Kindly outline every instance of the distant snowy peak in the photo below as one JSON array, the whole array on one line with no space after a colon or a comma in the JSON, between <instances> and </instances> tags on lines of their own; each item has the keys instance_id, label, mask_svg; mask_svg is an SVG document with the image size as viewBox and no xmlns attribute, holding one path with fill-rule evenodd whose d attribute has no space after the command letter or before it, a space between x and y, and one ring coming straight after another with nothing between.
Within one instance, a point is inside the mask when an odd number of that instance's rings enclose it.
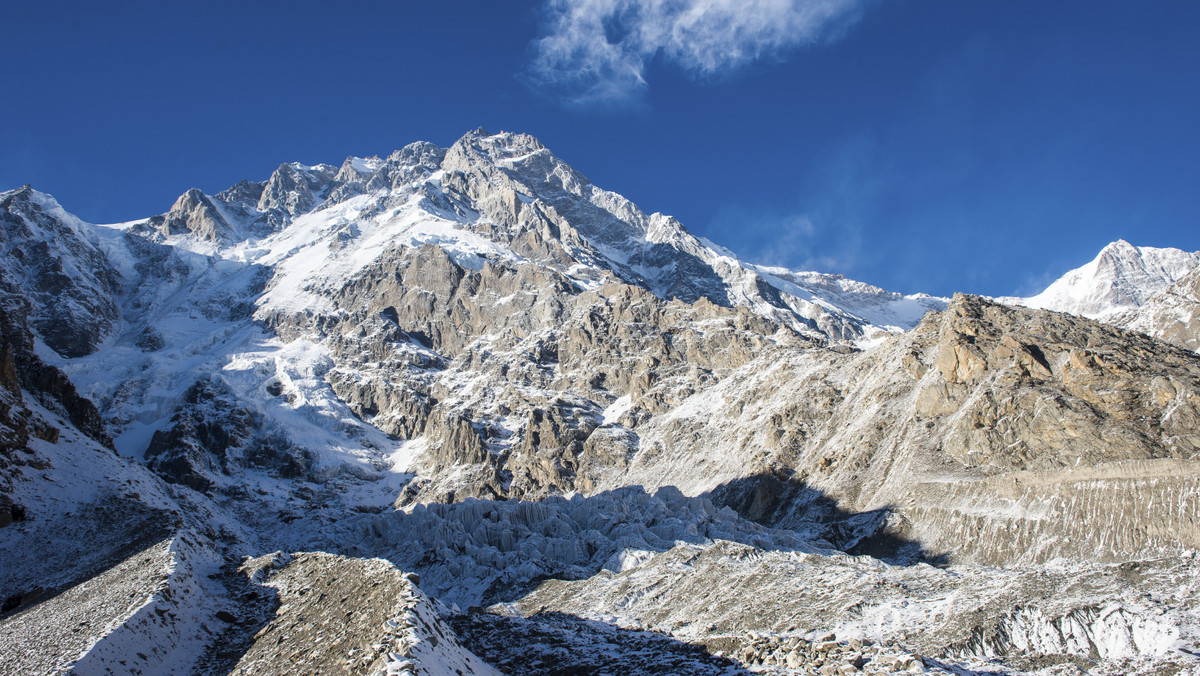
<instances>
[{"instance_id":1,"label":"distant snowy peak","mask_svg":"<svg viewBox=\"0 0 1200 676\"><path fill-rule=\"evenodd\" d=\"M1068 272L1041 293L1028 298L1010 297L996 299L1004 303L1069 313L1101 321L1117 327L1142 333L1190 350L1200 349L1200 252L1188 252L1173 248L1137 247L1122 239L1108 245L1088 264Z\"/></svg>"},{"instance_id":2,"label":"distant snowy peak","mask_svg":"<svg viewBox=\"0 0 1200 676\"><path fill-rule=\"evenodd\" d=\"M1066 312L1094 319L1104 319L1139 308L1157 294L1161 293L1200 264L1200 252L1188 252L1172 248L1137 247L1123 240L1119 240L1106 246L1095 259L1083 266L1065 274L1041 293L1032 297L1003 299L1008 302L1035 308Z\"/></svg>"}]
</instances>

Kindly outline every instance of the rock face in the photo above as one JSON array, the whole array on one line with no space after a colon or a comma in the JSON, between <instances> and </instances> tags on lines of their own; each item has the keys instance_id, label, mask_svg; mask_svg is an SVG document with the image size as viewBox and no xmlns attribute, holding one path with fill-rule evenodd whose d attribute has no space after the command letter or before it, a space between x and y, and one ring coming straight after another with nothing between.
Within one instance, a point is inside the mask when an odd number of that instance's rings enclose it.
<instances>
[{"instance_id":1,"label":"rock face","mask_svg":"<svg viewBox=\"0 0 1200 676\"><path fill-rule=\"evenodd\" d=\"M1194 553L1200 542L1200 358L1189 349L1196 255L1113 244L1088 268L1037 298L1076 315L973 297L902 296L834 275L755 266L595 185L528 135L473 131L448 148L416 142L383 158L349 158L340 166L283 164L265 181L244 181L213 196L188 190L165 215L116 226L85 225L30 188L3 194L0 332L0 632L23 647L17 668L265 673L489 673L481 657L514 672L638 670L676 673L845 673L913 670L1060 669L1098 661L1103 671L1150 673L1198 667L1188 647L1200 640L1200 602ZM60 619L81 628L50 653L36 647ZM111 605L104 587L128 601Z\"/></svg>"},{"instance_id":2,"label":"rock face","mask_svg":"<svg viewBox=\"0 0 1200 676\"><path fill-rule=\"evenodd\" d=\"M220 243L231 241L235 234L232 227L218 209L212 199L197 189L191 189L179 197L168 213L151 218L146 224L146 229L161 238L182 235L192 235L198 239Z\"/></svg>"},{"instance_id":3,"label":"rock face","mask_svg":"<svg viewBox=\"0 0 1200 676\"><path fill-rule=\"evenodd\" d=\"M90 354L108 336L120 319L114 296L118 292L119 275L102 252L85 237L82 223L65 212L53 199L27 187L0 194L0 264L5 280L20 288L30 302L28 322L50 348L64 357L71 358Z\"/></svg>"},{"instance_id":4,"label":"rock face","mask_svg":"<svg viewBox=\"0 0 1200 676\"><path fill-rule=\"evenodd\" d=\"M33 395L40 405L65 418L78 430L103 445L111 446L111 441L106 434L101 416L92 402L80 395L66 374L59 369L46 363L35 353L34 336L29 327L32 308L23 297L12 292L4 277L0 275L0 342L2 354L0 358L0 381L6 391L10 392L16 406L22 400L21 389ZM38 423L32 433L42 437L50 432L41 430L44 423Z\"/></svg>"},{"instance_id":5,"label":"rock face","mask_svg":"<svg viewBox=\"0 0 1200 676\"><path fill-rule=\"evenodd\" d=\"M31 411L25 406L16 370L17 351L22 345L9 338L16 327L8 309L0 306L0 528L25 518L25 508L11 498L11 475L14 465L22 461L18 451L23 451L29 440Z\"/></svg>"},{"instance_id":6,"label":"rock face","mask_svg":"<svg viewBox=\"0 0 1200 676\"><path fill-rule=\"evenodd\" d=\"M754 490L785 477L770 508L759 506L752 515L772 523L797 525L810 518L812 488L851 513L881 515L861 537L892 533L921 542L928 552L984 563L1003 564L1066 557L1111 561L1197 547L1196 465L1200 365L1195 356L1147 338L1074 317L1002 306L975 297L957 296L949 308L888 345L859 355L796 355L753 363L721 384L680 421L639 430L643 449L617 483L661 484L680 474L705 477L688 485L690 490ZM712 448L746 448L754 460L714 467ZM812 393L801 400L778 396L774 391ZM1110 523L1104 529L1079 528L1082 523ZM670 449L656 457L650 448Z\"/></svg>"},{"instance_id":7,"label":"rock face","mask_svg":"<svg viewBox=\"0 0 1200 676\"><path fill-rule=\"evenodd\" d=\"M24 448L29 439L28 420L30 413L24 405L20 381L17 373L18 353L28 347L27 339L29 335L23 324L18 323L10 307L0 307L0 423L3 427L0 433L0 449L8 457L15 451Z\"/></svg>"},{"instance_id":8,"label":"rock face","mask_svg":"<svg viewBox=\"0 0 1200 676\"><path fill-rule=\"evenodd\" d=\"M43 462L28 446L31 437L53 444L59 440L60 429L42 415L30 409L29 403L34 403L64 418L79 431L101 444L111 446L99 413L93 403L80 396L74 386L62 371L45 363L34 351L34 335L29 329L28 320L31 310L29 301L17 292L0 271L0 528L27 517L26 507L14 500L11 494L14 475L19 475L21 466ZM25 393L31 394L34 402L26 402Z\"/></svg>"},{"instance_id":9,"label":"rock face","mask_svg":"<svg viewBox=\"0 0 1200 676\"><path fill-rule=\"evenodd\" d=\"M810 342L791 330L747 312L702 301L692 304L666 302L639 288L614 282L580 294L561 274L501 264L488 264L478 271L459 266L441 250L427 245L386 256L351 280L334 299L333 321L286 316L270 318L284 336L318 330L327 335L336 366L327 377L334 390L356 413L390 433L409 439L424 436L429 449L422 461L429 477L418 496L536 496L593 485L595 472L632 451L628 428L635 419L666 411L712 378L712 371L741 366L774 340L800 345ZM593 433L605 424L604 409L623 397L629 400L627 426L611 425L592 440ZM437 477L446 468L474 465L479 484L457 478L444 484ZM470 372L474 386L462 392L462 376Z\"/></svg>"},{"instance_id":10,"label":"rock face","mask_svg":"<svg viewBox=\"0 0 1200 676\"><path fill-rule=\"evenodd\" d=\"M231 474L246 466L270 469L286 479L304 477L312 469L313 461L303 450L293 447L283 435L264 428L262 416L249 408L239 405L230 391L218 381L199 380L189 388L179 409L171 419L169 427L155 432L145 453L147 465L169 481L185 485L202 492L211 488L217 474Z\"/></svg>"}]
</instances>

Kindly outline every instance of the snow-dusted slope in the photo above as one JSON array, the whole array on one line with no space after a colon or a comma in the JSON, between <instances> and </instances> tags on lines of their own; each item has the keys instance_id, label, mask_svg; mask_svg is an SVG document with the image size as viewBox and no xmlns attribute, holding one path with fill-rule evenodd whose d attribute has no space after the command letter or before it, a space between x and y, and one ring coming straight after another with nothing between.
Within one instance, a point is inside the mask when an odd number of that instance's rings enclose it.
<instances>
[{"instance_id":1,"label":"snow-dusted slope","mask_svg":"<svg viewBox=\"0 0 1200 676\"><path fill-rule=\"evenodd\" d=\"M1115 316L1112 321L1117 325L1154 336L1168 342L1191 350L1200 351L1200 264L1180 278L1172 285L1156 294L1140 307Z\"/></svg>"},{"instance_id":2,"label":"snow-dusted slope","mask_svg":"<svg viewBox=\"0 0 1200 676\"><path fill-rule=\"evenodd\" d=\"M886 291L872 285L848 279L840 275L811 272L800 272L776 267L752 266L766 281L791 297L806 299L815 304L850 312L863 321L868 328L863 336L879 338L912 329L926 313L940 311L946 308L946 299L921 293L908 295Z\"/></svg>"}]
</instances>

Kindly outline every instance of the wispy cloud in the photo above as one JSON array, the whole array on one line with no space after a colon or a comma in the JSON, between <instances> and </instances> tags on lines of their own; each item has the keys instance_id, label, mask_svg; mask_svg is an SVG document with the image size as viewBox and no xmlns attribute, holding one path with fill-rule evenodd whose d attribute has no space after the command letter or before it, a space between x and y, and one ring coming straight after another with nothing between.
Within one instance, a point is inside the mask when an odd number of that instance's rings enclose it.
<instances>
[{"instance_id":1,"label":"wispy cloud","mask_svg":"<svg viewBox=\"0 0 1200 676\"><path fill-rule=\"evenodd\" d=\"M836 226L806 211L786 211L770 208L759 208L730 204L722 208L714 217L709 227L714 232L738 232L737 241L722 241L750 263L794 269L851 274L856 265L862 244L860 228L840 223Z\"/></svg>"},{"instance_id":2,"label":"wispy cloud","mask_svg":"<svg viewBox=\"0 0 1200 676\"><path fill-rule=\"evenodd\" d=\"M800 46L838 37L843 28L855 19L865 0L548 0L545 6L544 35L532 43L532 60L525 75L531 85L573 104L618 103L633 100L648 86L645 78L646 66L657 57L672 62L697 79L720 75L759 60L780 58Z\"/></svg>"},{"instance_id":3,"label":"wispy cloud","mask_svg":"<svg viewBox=\"0 0 1200 676\"><path fill-rule=\"evenodd\" d=\"M843 274L857 279L880 262L872 259L870 242L864 241L865 233L882 222L881 205L896 180L894 173L879 156L873 136L862 134L842 138L817 154L812 164L796 181L794 189L777 193L773 204L728 203L718 211L707 228L708 233L727 233L720 237L722 244L728 246L749 262L794 269Z\"/></svg>"}]
</instances>

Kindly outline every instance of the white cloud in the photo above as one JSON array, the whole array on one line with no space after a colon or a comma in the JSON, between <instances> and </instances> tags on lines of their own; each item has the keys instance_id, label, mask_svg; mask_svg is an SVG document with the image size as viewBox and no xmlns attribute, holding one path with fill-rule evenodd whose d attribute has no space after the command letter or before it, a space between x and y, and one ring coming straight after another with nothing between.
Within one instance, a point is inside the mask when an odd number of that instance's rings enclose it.
<instances>
[{"instance_id":1,"label":"white cloud","mask_svg":"<svg viewBox=\"0 0 1200 676\"><path fill-rule=\"evenodd\" d=\"M670 61L694 77L703 78L724 73L761 59L778 58L797 47L836 37L840 29L855 18L864 0L547 0L545 34L532 43L533 58L526 76L533 85L573 103L622 102L637 96L647 85L644 76L647 64L658 57Z\"/></svg>"}]
</instances>

